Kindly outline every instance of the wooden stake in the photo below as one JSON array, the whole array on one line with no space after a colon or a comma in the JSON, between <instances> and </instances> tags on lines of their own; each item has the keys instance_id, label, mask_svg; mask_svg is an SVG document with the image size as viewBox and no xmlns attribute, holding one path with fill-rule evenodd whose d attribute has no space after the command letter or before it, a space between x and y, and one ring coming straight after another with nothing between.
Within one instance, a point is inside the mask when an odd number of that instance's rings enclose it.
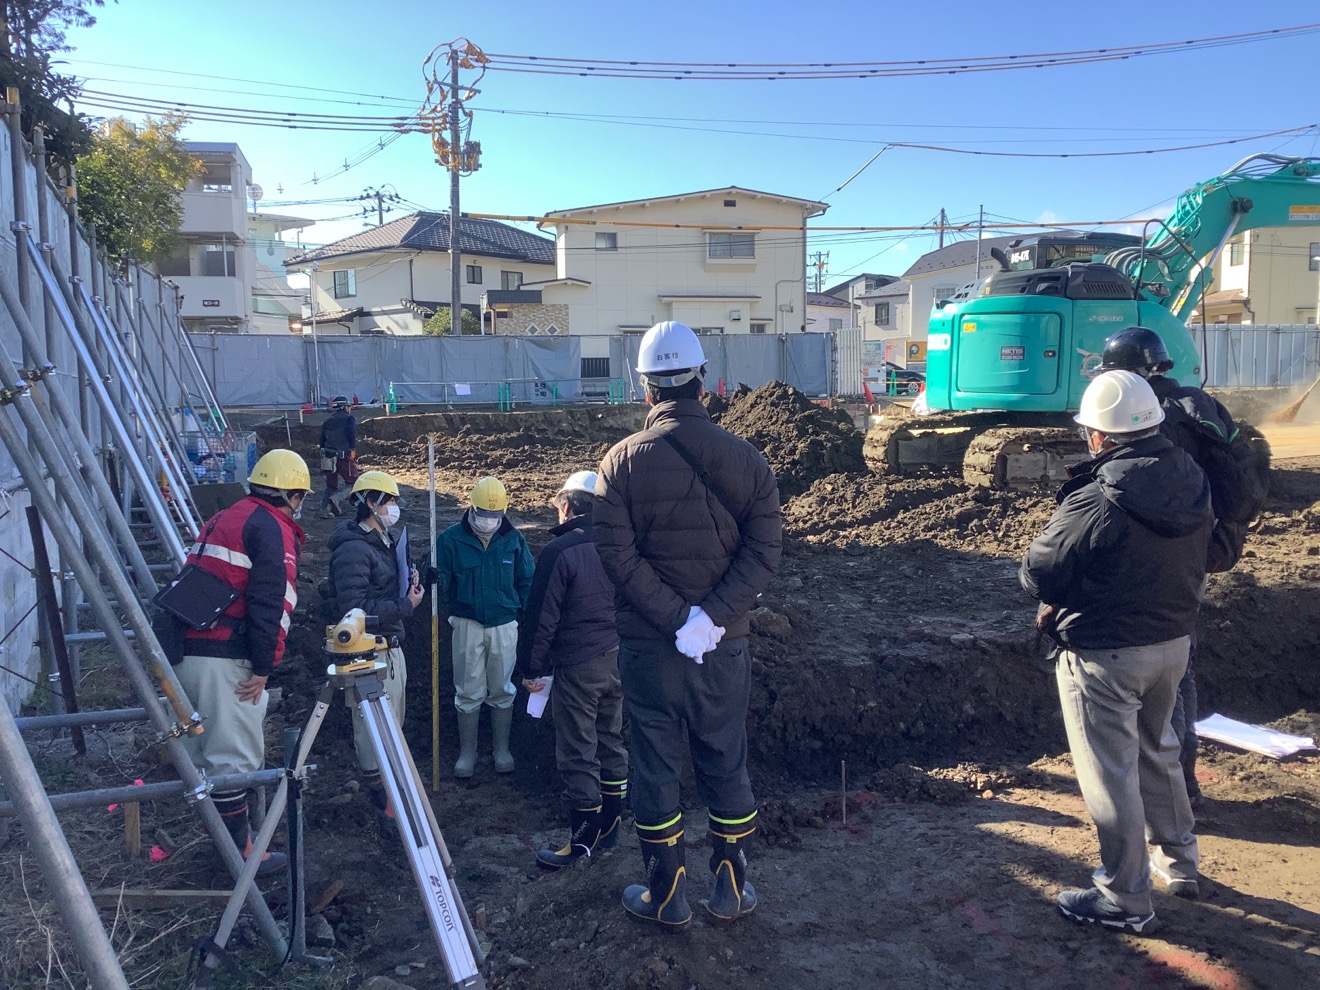
<instances>
[{"instance_id":1,"label":"wooden stake","mask_svg":"<svg viewBox=\"0 0 1320 990\"><path fill-rule=\"evenodd\" d=\"M842 824L846 826L847 810L846 760L841 760L841 810Z\"/></svg>"},{"instance_id":2,"label":"wooden stake","mask_svg":"<svg viewBox=\"0 0 1320 990\"><path fill-rule=\"evenodd\" d=\"M141 855L141 835L140 804L136 802L127 802L123 805L124 815L124 827L125 849L128 854L136 858Z\"/></svg>"}]
</instances>

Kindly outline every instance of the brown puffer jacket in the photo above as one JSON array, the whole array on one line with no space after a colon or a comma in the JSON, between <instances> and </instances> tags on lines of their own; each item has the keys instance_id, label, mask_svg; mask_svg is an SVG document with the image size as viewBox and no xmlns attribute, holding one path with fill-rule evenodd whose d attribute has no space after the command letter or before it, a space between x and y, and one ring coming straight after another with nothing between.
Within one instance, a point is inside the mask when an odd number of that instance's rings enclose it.
<instances>
[{"instance_id":1,"label":"brown puffer jacket","mask_svg":"<svg viewBox=\"0 0 1320 990\"><path fill-rule=\"evenodd\" d=\"M594 537L603 565L616 590L616 619L621 638L671 639L687 619L690 606L701 606L729 639L748 635L749 613L778 568L782 549L782 521L776 480L765 458L750 444L715 425L698 399L683 399L658 403L648 415L645 428L615 445L601 462L594 519ZM704 467L730 502L738 521L699 480L693 469L656 431L668 432Z\"/></svg>"}]
</instances>

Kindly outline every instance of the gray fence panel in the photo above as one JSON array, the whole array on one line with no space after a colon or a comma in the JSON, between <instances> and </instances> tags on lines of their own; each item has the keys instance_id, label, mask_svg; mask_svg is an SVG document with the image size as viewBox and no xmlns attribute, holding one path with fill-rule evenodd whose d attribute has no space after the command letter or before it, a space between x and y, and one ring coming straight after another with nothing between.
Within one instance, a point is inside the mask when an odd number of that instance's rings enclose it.
<instances>
[{"instance_id":1,"label":"gray fence panel","mask_svg":"<svg viewBox=\"0 0 1320 990\"><path fill-rule=\"evenodd\" d=\"M577 399L581 393L581 338L564 337L520 336L504 338L512 342L508 354L508 376L511 380L532 379L521 383L521 389L515 387L515 395L519 400L537 403ZM549 388L552 382L557 388L557 392Z\"/></svg>"},{"instance_id":2,"label":"gray fence panel","mask_svg":"<svg viewBox=\"0 0 1320 990\"><path fill-rule=\"evenodd\" d=\"M427 336L423 337L381 337L381 374L386 390L391 382L395 384L396 399L400 402L429 403L451 402L453 390L438 383L445 382L445 351L440 339Z\"/></svg>"},{"instance_id":3,"label":"gray fence panel","mask_svg":"<svg viewBox=\"0 0 1320 990\"><path fill-rule=\"evenodd\" d=\"M192 335L205 367L207 352L211 357L212 382L219 402L226 407L297 407L306 402L309 395L309 383L305 374L304 347L311 348L301 337L240 334Z\"/></svg>"},{"instance_id":4,"label":"gray fence panel","mask_svg":"<svg viewBox=\"0 0 1320 990\"><path fill-rule=\"evenodd\" d=\"M782 338L778 335L723 335L724 353L727 361L726 384L732 388L742 383L754 389L770 381L782 379L783 373Z\"/></svg>"},{"instance_id":5,"label":"gray fence panel","mask_svg":"<svg viewBox=\"0 0 1320 990\"><path fill-rule=\"evenodd\" d=\"M1320 373L1320 329L1313 325L1217 325L1207 328L1204 343L1206 384L1215 387L1284 387L1310 384ZM1200 337L1200 328L1192 328L1195 337Z\"/></svg>"},{"instance_id":6,"label":"gray fence panel","mask_svg":"<svg viewBox=\"0 0 1320 990\"><path fill-rule=\"evenodd\" d=\"M357 395L362 402L383 395L387 385L383 385L380 374L382 338L378 336L326 336L318 337L315 342L306 338L306 346L313 349L312 366L314 375L319 360L320 375L318 385L322 403L337 395L348 397Z\"/></svg>"},{"instance_id":7,"label":"gray fence panel","mask_svg":"<svg viewBox=\"0 0 1320 990\"><path fill-rule=\"evenodd\" d=\"M783 380L805 394L812 396L829 396L832 390L832 336L824 333L799 333L786 335L783 339L785 344L786 374Z\"/></svg>"}]
</instances>

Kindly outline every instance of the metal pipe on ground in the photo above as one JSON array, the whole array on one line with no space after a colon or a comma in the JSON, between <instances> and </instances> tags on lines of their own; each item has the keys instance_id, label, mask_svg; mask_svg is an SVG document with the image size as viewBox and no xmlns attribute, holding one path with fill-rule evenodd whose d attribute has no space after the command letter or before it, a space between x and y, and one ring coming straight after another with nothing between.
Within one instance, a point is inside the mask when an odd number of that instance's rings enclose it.
<instances>
[{"instance_id":1,"label":"metal pipe on ground","mask_svg":"<svg viewBox=\"0 0 1320 990\"><path fill-rule=\"evenodd\" d=\"M13 402L0 408L0 442L5 444L21 474L29 480L29 494L88 598L114 652L119 656L132 687L145 707L173 765L196 799L195 806L225 865L236 880L244 873L244 862L209 796L209 789L186 752L179 737L182 727L172 727L157 701L157 693L120 626L121 619L110 606L91 562L80 555L80 543L48 489L37 482L40 472L36 458L22 441L11 416ZM70 501L77 518L87 521L82 536L133 629L181 723L196 724L201 715L190 709L186 696L151 629L150 622L121 569L116 564L110 540L75 490ZM247 902L259 930L273 953L283 959L288 946L259 890L254 885L247 891ZM45 462L58 486L69 489L68 469L57 453Z\"/></svg>"},{"instance_id":2,"label":"metal pipe on ground","mask_svg":"<svg viewBox=\"0 0 1320 990\"><path fill-rule=\"evenodd\" d=\"M0 704L0 773L28 839L29 848L40 865L54 900L64 920L74 946L87 972L88 979L96 990L128 990L128 984L75 859L7 705Z\"/></svg>"},{"instance_id":3,"label":"metal pipe on ground","mask_svg":"<svg viewBox=\"0 0 1320 990\"><path fill-rule=\"evenodd\" d=\"M56 812L93 808L102 808L108 804L173 798L188 795L191 788L182 781L166 781L139 785L133 785L53 795L47 795L49 806ZM248 787L276 786L285 772L281 769L269 769L250 773L223 775L208 779L211 786L223 790L236 790ZM19 816L16 802L0 801L0 819Z\"/></svg>"},{"instance_id":4,"label":"metal pipe on ground","mask_svg":"<svg viewBox=\"0 0 1320 990\"><path fill-rule=\"evenodd\" d=\"M74 714L68 713L60 715L19 717L15 721L20 731L39 731L44 729L102 725L141 721L148 717L145 708L128 708L97 711L84 711Z\"/></svg>"}]
</instances>

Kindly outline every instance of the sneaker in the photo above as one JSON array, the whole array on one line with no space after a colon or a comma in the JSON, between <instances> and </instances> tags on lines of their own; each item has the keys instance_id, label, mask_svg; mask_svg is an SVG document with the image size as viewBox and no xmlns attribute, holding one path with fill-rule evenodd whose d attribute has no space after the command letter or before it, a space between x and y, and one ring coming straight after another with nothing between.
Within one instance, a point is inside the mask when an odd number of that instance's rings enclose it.
<instances>
[{"instance_id":1,"label":"sneaker","mask_svg":"<svg viewBox=\"0 0 1320 990\"><path fill-rule=\"evenodd\" d=\"M1141 934L1155 919L1153 910L1144 914L1129 914L1111 902L1095 887L1082 890L1066 890L1057 897L1058 907L1064 916L1077 922L1094 923L1098 922L1105 927Z\"/></svg>"},{"instance_id":2,"label":"sneaker","mask_svg":"<svg viewBox=\"0 0 1320 990\"><path fill-rule=\"evenodd\" d=\"M1175 877L1151 863L1150 873L1164 882L1169 893L1177 897L1190 900L1197 900L1200 895L1200 887L1198 878L1183 878Z\"/></svg>"}]
</instances>

